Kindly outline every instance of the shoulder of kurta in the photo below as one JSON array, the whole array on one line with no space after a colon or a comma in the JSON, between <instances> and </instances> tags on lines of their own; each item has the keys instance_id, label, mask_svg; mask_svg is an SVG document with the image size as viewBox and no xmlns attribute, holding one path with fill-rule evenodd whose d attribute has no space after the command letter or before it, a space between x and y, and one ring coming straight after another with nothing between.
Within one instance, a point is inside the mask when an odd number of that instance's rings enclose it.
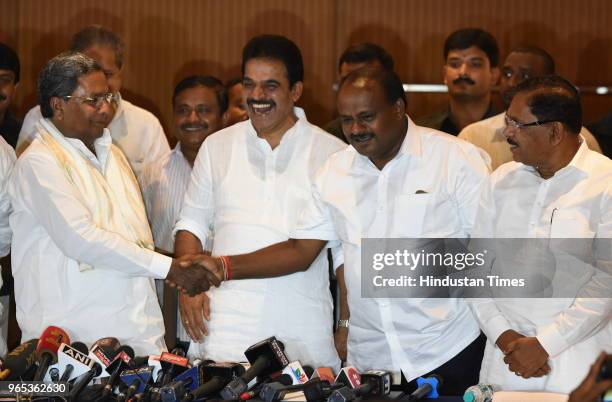
<instances>
[{"instance_id":1,"label":"shoulder of kurta","mask_svg":"<svg viewBox=\"0 0 612 402\"><path fill-rule=\"evenodd\" d=\"M121 101L125 118L129 121L131 128L136 128L144 131L157 130L157 129L161 130L161 124L158 119L154 114L147 110L122 99Z\"/></svg>"}]
</instances>

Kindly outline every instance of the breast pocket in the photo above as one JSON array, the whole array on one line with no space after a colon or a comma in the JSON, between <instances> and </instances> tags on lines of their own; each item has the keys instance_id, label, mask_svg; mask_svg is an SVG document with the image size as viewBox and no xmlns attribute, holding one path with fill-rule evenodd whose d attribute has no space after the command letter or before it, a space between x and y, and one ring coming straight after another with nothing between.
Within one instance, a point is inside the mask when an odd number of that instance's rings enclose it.
<instances>
[{"instance_id":1,"label":"breast pocket","mask_svg":"<svg viewBox=\"0 0 612 402\"><path fill-rule=\"evenodd\" d=\"M596 232L591 228L590 219L590 210L583 208L574 208L568 209L558 208L551 213L550 228L550 238L593 238Z\"/></svg>"},{"instance_id":2,"label":"breast pocket","mask_svg":"<svg viewBox=\"0 0 612 402\"><path fill-rule=\"evenodd\" d=\"M432 194L423 193L421 194L403 194L396 197L393 207L392 224L391 223L392 230L389 236L396 237L420 237L423 233L424 222L428 207L432 199Z\"/></svg>"}]
</instances>

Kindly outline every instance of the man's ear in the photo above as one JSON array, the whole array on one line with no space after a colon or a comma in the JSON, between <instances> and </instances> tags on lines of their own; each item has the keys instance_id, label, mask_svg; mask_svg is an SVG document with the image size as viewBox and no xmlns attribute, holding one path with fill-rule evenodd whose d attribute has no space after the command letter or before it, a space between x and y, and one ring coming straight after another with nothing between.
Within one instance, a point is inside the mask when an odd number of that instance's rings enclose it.
<instances>
[{"instance_id":1,"label":"man's ear","mask_svg":"<svg viewBox=\"0 0 612 402\"><path fill-rule=\"evenodd\" d=\"M549 136L550 141L551 145L556 146L560 144L565 138L569 134L561 122L552 122L551 125L551 130Z\"/></svg>"},{"instance_id":2,"label":"man's ear","mask_svg":"<svg viewBox=\"0 0 612 402\"><path fill-rule=\"evenodd\" d=\"M448 86L447 78L447 66L445 63L442 68L442 71L443 83Z\"/></svg>"},{"instance_id":3,"label":"man's ear","mask_svg":"<svg viewBox=\"0 0 612 402\"><path fill-rule=\"evenodd\" d=\"M300 99L303 91L303 83L302 81L298 81L292 86L291 91L291 98L294 104L295 103Z\"/></svg>"},{"instance_id":4,"label":"man's ear","mask_svg":"<svg viewBox=\"0 0 612 402\"><path fill-rule=\"evenodd\" d=\"M61 98L57 97L51 97L50 102L51 109L53 110L53 117L62 120L64 116L64 113L65 103Z\"/></svg>"},{"instance_id":5,"label":"man's ear","mask_svg":"<svg viewBox=\"0 0 612 402\"><path fill-rule=\"evenodd\" d=\"M222 115L222 126L227 128L229 120L230 116L229 107Z\"/></svg>"},{"instance_id":6,"label":"man's ear","mask_svg":"<svg viewBox=\"0 0 612 402\"><path fill-rule=\"evenodd\" d=\"M394 113L399 119L403 119L406 113L406 104L402 98L399 98L395 101L394 106Z\"/></svg>"}]
</instances>

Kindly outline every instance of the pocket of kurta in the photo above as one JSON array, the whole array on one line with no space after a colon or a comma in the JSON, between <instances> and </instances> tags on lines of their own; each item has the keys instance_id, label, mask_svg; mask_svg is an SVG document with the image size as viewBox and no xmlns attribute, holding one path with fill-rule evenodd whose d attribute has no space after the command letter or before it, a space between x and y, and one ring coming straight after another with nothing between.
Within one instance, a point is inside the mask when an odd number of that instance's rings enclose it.
<instances>
[{"instance_id":1,"label":"pocket of kurta","mask_svg":"<svg viewBox=\"0 0 612 402\"><path fill-rule=\"evenodd\" d=\"M425 215L427 211L427 207L432 198L431 194L422 193L420 194L410 194L398 195L395 200L393 207L394 209L392 217L392 228L391 237L409 237L416 238L422 236Z\"/></svg>"}]
</instances>

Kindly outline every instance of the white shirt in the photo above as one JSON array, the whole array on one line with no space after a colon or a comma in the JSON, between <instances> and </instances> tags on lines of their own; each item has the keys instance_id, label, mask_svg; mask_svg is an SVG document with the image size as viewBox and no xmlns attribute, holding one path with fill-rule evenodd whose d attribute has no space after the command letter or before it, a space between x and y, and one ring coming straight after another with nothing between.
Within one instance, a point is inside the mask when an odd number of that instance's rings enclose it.
<instances>
[{"instance_id":1,"label":"white shirt","mask_svg":"<svg viewBox=\"0 0 612 402\"><path fill-rule=\"evenodd\" d=\"M612 299L586 298L590 294L602 294L598 284L607 284L609 292L612 255L600 262L601 272L586 272L564 280L564 295L574 291L576 298L522 299L472 299L471 304L489 340L481 370L481 382L496 384L507 390L533 390L569 393L586 375L591 365L601 350L612 351L612 327L611 323ZM576 245L575 238L606 239L608 254L611 250L612 226L612 160L589 149L583 141L571 162L548 179L543 179L534 168L515 162L510 162L499 167L491 176L482 200L473 236L484 238L544 238L567 239ZM508 329L513 329L527 336L536 336L550 356L551 373L544 377L525 380L510 372L503 361L503 354L494 343L501 334ZM557 278L561 275L559 257L557 257ZM600 275L607 270L608 278Z\"/></svg>"},{"instance_id":2,"label":"white shirt","mask_svg":"<svg viewBox=\"0 0 612 402\"><path fill-rule=\"evenodd\" d=\"M459 133L458 137L467 141L473 144L487 152L491 158L492 171L503 164L513 160L509 144L506 137L503 133L505 126L505 112L494 116L471 124L467 126ZM597 141L587 128L582 127L580 134L586 141L589 148L597 152L603 153Z\"/></svg>"},{"instance_id":3,"label":"white shirt","mask_svg":"<svg viewBox=\"0 0 612 402\"><path fill-rule=\"evenodd\" d=\"M213 255L231 255L247 253L287 240L297 221L297 214L308 199L315 172L331 154L345 147L344 143L309 123L301 109L295 108L295 113L299 118L295 125L284 134L279 145L273 150L266 140L258 137L250 121L241 122L211 135L204 142L198 154L180 218L174 230L187 230L204 242L211 232L211 223L214 230ZM323 250L307 271L274 278L228 281L209 292L211 300L211 320L208 324L209 334L201 345L192 345L190 352L218 361L243 361L246 348L272 335L285 343L285 350L290 359L315 367L331 367L338 370L340 362L333 343L333 322L327 258Z\"/></svg>"},{"instance_id":4,"label":"white shirt","mask_svg":"<svg viewBox=\"0 0 612 402\"><path fill-rule=\"evenodd\" d=\"M350 147L332 156L318 173L311 203L303 213L297 230L291 235L295 238L335 240L342 242L350 317L350 327L348 343L348 362L361 371L370 369L391 370L397 374L401 370L409 381L440 366L455 356L479 336L480 329L463 299L361 298L361 238L407 238L411 237L462 238L468 237L471 231L480 195L488 170L476 147L441 132L415 125L410 119L406 136L396 157L379 170L369 159Z\"/></svg>"},{"instance_id":5,"label":"white shirt","mask_svg":"<svg viewBox=\"0 0 612 402\"><path fill-rule=\"evenodd\" d=\"M7 144L4 138L0 138L0 258L8 255L10 251L12 232L9 225L9 215L12 209L7 191L7 182L16 159L15 153L11 146ZM7 351L6 341L0 332L0 357L4 357ZM0 316L9 313L4 311L2 304L0 304ZM0 287L2 287L2 278L0 274ZM0 321L1 323L6 321L4 316Z\"/></svg>"},{"instance_id":6,"label":"white shirt","mask_svg":"<svg viewBox=\"0 0 612 402\"><path fill-rule=\"evenodd\" d=\"M136 176L140 175L144 166L149 163L156 161L171 150L160 122L152 113L129 102L124 99L120 99L118 108L111 122L108 127L114 144L118 146L127 158ZM40 108L38 105L29 110L24 119L17 143L17 156L21 155L33 140L36 133L36 123L43 118Z\"/></svg>"},{"instance_id":7,"label":"white shirt","mask_svg":"<svg viewBox=\"0 0 612 402\"><path fill-rule=\"evenodd\" d=\"M127 241L118 234L100 229L92 222L92 215L50 151L37 137L17 161L7 189L14 209L9 222L13 231L12 254L12 265L15 287L17 317L24 339L37 338L48 325L56 325L67 331L71 339L90 344L103 337L112 336L133 347L137 354L156 354L165 348L163 320L156 296L152 278L166 278L172 259ZM111 144L110 133L105 129L104 135L95 142L96 156L79 140L66 138L67 144L77 149L80 155L104 175L107 158ZM97 269L80 272L79 263L89 264Z\"/></svg>"},{"instance_id":8,"label":"white shirt","mask_svg":"<svg viewBox=\"0 0 612 402\"><path fill-rule=\"evenodd\" d=\"M180 149L180 143L178 143L173 150L160 159L146 166L139 178L142 193L151 229L156 247L171 253L174 253L174 245L173 228L178 219L184 197L191 175L192 169ZM190 339L178 314L177 319L177 335L180 340L188 341ZM164 281L158 281L156 285L159 300L163 300ZM212 247L212 240L210 237L204 249L210 251Z\"/></svg>"}]
</instances>

